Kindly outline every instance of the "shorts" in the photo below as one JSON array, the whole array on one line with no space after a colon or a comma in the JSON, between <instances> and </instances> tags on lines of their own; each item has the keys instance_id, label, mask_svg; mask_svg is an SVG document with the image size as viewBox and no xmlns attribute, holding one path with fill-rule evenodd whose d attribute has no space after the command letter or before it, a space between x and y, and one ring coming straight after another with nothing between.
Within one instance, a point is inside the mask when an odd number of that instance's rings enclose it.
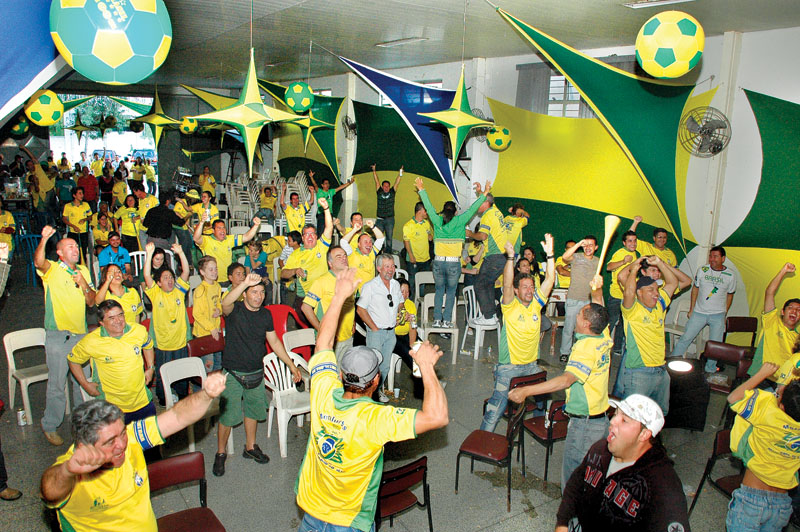
<instances>
[{"instance_id":1,"label":"shorts","mask_svg":"<svg viewBox=\"0 0 800 532\"><path fill-rule=\"evenodd\" d=\"M226 374L226 388L220 396L220 414L219 423L225 426L232 427L243 422L243 418L253 419L257 421L266 421L268 404L264 385L251 389L245 389L233 375Z\"/></svg>"}]
</instances>

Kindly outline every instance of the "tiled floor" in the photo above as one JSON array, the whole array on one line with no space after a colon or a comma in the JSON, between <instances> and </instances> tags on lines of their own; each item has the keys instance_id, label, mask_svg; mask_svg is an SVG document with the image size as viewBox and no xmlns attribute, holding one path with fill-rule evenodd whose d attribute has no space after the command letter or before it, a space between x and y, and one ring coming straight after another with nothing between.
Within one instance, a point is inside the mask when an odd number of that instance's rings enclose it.
<instances>
[{"instance_id":1,"label":"tiled floor","mask_svg":"<svg viewBox=\"0 0 800 532\"><path fill-rule=\"evenodd\" d=\"M548 485L540 481L544 465L543 448L526 437L527 477L523 479L519 463L514 466L511 512L505 512L505 472L476 462L474 475L469 473L468 461L462 460L459 494L454 494L455 462L458 448L465 437L480 425L483 400L492 393L492 362L484 351L476 362L469 355L460 355L456 365L451 365L448 349L438 368L447 388L451 423L444 429L425 434L416 440L386 446L386 468L392 468L427 454L435 531L553 531L560 495L560 471L563 443L556 444L551 460ZM196 444L206 457L209 505L229 531L263 530L278 531L297 529L302 514L294 502L293 488L308 436L308 424L300 429L293 421L289 427L289 457L280 459L276 428L271 438L266 438L266 424L259 425L258 444L273 459L264 466L242 458L243 427L233 429L237 454L228 458L226 475L220 478L210 475L217 435L205 435L197 428ZM0 502L0 532L50 530L48 514L37 495L39 479L44 469L67 447L54 448L44 440L39 423L44 405L45 383L30 387L34 425L17 427L14 412L6 411L0 418L0 437L12 486L21 489L25 495L16 502ZM705 431L701 433L678 429L664 429L663 439L687 493L693 493L703 471L724 400L723 396L712 394ZM0 333L42 325L43 304L42 289L25 285L18 269L12 273L11 295L1 310ZM702 493L691 520L693 531L723 531L727 499L707 486ZM159 494L152 500L157 516L198 504L198 489L192 486ZM428 517L423 509L412 509L395 519L393 530L426 531ZM397 381L402 389L397 405L419 406L412 396L409 371L404 367ZM563 365L549 355L549 336L544 337L542 362L552 376L559 374ZM165 455L180 453L186 449L185 433L181 433L166 444ZM44 353L35 351L24 357L24 365L44 363ZM485 340L497 353L496 334L489 332ZM6 378L0 384L0 397L8 399ZM66 440L70 436L67 422L58 430ZM728 463L720 463L718 471L733 470ZM1 370L4 376L7 370L4 357ZM446 349L450 345L445 339L441 343ZM505 429L502 422L497 432Z\"/></svg>"}]
</instances>

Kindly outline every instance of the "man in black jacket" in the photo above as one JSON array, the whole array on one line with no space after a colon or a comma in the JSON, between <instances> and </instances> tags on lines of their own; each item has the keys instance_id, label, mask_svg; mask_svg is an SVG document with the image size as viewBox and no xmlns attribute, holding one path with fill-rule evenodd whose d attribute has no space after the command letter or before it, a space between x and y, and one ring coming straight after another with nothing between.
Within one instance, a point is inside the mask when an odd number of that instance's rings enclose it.
<instances>
[{"instance_id":1,"label":"man in black jacket","mask_svg":"<svg viewBox=\"0 0 800 532\"><path fill-rule=\"evenodd\" d=\"M159 247L165 249L169 249L172 239L172 225L180 227L186 222L168 207L173 197L168 193L162 193L159 204L149 210L145 216L143 223L147 228L148 242L153 242Z\"/></svg>"},{"instance_id":2,"label":"man in black jacket","mask_svg":"<svg viewBox=\"0 0 800 532\"><path fill-rule=\"evenodd\" d=\"M659 406L651 399L642 395L634 394L619 402L610 400L611 405L618 409L611 421L608 437L595 443L590 449L582 463L569 478L557 515L556 532L567 532L570 521L576 518L583 532L601 531L690 532L686 503L681 483L663 446L654 439L665 423Z\"/></svg>"}]
</instances>

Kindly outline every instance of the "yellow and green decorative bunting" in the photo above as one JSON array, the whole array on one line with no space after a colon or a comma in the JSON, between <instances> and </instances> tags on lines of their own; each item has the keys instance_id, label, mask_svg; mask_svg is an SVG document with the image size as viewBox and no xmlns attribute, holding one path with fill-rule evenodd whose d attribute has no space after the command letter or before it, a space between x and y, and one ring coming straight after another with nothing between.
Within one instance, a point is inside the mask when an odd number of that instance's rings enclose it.
<instances>
[{"instance_id":1,"label":"yellow and green decorative bunting","mask_svg":"<svg viewBox=\"0 0 800 532\"><path fill-rule=\"evenodd\" d=\"M151 131L155 140L156 149L158 147L164 128L176 128L181 122L165 114L161 105L156 86L153 105L146 114L137 118L130 120L147 124ZM111 99L137 112L145 112L141 110L141 104L130 102L121 98L111 97Z\"/></svg>"},{"instance_id":2,"label":"yellow and green decorative bunting","mask_svg":"<svg viewBox=\"0 0 800 532\"><path fill-rule=\"evenodd\" d=\"M207 113L189 117L201 121L212 121L227 124L238 130L244 142L248 163L248 174L252 174L253 157L255 153L259 135L263 127L271 122L280 121L291 121L299 116L264 105L261 98L256 76L254 62L254 52L251 47L248 72L240 96L234 103L221 109Z\"/></svg>"},{"instance_id":3,"label":"yellow and green decorative bunting","mask_svg":"<svg viewBox=\"0 0 800 532\"><path fill-rule=\"evenodd\" d=\"M93 96L87 96L71 100L63 101L64 113L65 113L78 106L79 106L95 97Z\"/></svg>"},{"instance_id":4,"label":"yellow and green decorative bunting","mask_svg":"<svg viewBox=\"0 0 800 532\"><path fill-rule=\"evenodd\" d=\"M441 111L429 113L418 113L418 115L430 118L432 122L440 123L447 128L451 146L453 171L455 171L460 151L471 129L478 127L492 127L493 123L477 117L471 113L471 109L468 99L464 78L464 66L462 65L460 81L452 103L448 109Z\"/></svg>"},{"instance_id":5,"label":"yellow and green decorative bunting","mask_svg":"<svg viewBox=\"0 0 800 532\"><path fill-rule=\"evenodd\" d=\"M227 107L237 102L237 99L212 92L191 87L181 84L183 88L190 92L216 110L219 110L225 107Z\"/></svg>"},{"instance_id":6,"label":"yellow and green decorative bunting","mask_svg":"<svg viewBox=\"0 0 800 532\"><path fill-rule=\"evenodd\" d=\"M74 131L79 143L81 142L82 135L84 132L93 130L94 128L84 125L81 120L80 114L76 110L76 116L75 121L73 125L69 127L64 127L66 129Z\"/></svg>"}]
</instances>

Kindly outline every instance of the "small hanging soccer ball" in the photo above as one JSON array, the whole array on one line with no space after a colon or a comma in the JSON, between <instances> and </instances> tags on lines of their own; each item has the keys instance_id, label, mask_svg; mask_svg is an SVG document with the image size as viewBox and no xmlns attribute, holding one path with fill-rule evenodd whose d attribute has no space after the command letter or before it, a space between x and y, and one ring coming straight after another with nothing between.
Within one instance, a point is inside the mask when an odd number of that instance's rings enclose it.
<instances>
[{"instance_id":1,"label":"small hanging soccer ball","mask_svg":"<svg viewBox=\"0 0 800 532\"><path fill-rule=\"evenodd\" d=\"M25 108L25 113L32 122L40 126L51 126L60 120L63 116L64 112L64 108L63 104L55 93L49 90L38 90L27 102Z\"/></svg>"},{"instance_id":2,"label":"small hanging soccer ball","mask_svg":"<svg viewBox=\"0 0 800 532\"><path fill-rule=\"evenodd\" d=\"M699 22L692 16L679 11L665 11L652 17L642 26L637 37L635 45L635 55L640 66L650 75L657 78L677 78L687 73L699 63L704 49L704 31Z\"/></svg>"},{"instance_id":3,"label":"small hanging soccer ball","mask_svg":"<svg viewBox=\"0 0 800 532\"><path fill-rule=\"evenodd\" d=\"M108 115L103 121L104 127L108 129L112 129L116 127L117 123L117 118L112 115Z\"/></svg>"},{"instance_id":4,"label":"small hanging soccer ball","mask_svg":"<svg viewBox=\"0 0 800 532\"><path fill-rule=\"evenodd\" d=\"M284 100L289 107L296 113L301 113L310 109L314 102L315 96L310 86L304 82L294 82L287 87Z\"/></svg>"},{"instance_id":5,"label":"small hanging soccer ball","mask_svg":"<svg viewBox=\"0 0 800 532\"><path fill-rule=\"evenodd\" d=\"M12 127L10 131L12 136L17 137L22 137L27 136L30 130L30 123L25 117L21 117L17 123Z\"/></svg>"},{"instance_id":6,"label":"small hanging soccer ball","mask_svg":"<svg viewBox=\"0 0 800 532\"><path fill-rule=\"evenodd\" d=\"M179 127L179 131L183 134L189 135L194 133L198 128L198 124L197 120L188 117L184 117L181 121Z\"/></svg>"},{"instance_id":7,"label":"small hanging soccer ball","mask_svg":"<svg viewBox=\"0 0 800 532\"><path fill-rule=\"evenodd\" d=\"M505 151L510 146L512 139L510 129L500 126L495 126L490 129L486 136L488 146L494 151L499 152Z\"/></svg>"},{"instance_id":8,"label":"small hanging soccer ball","mask_svg":"<svg viewBox=\"0 0 800 532\"><path fill-rule=\"evenodd\" d=\"M144 125L142 122L134 121L130 121L129 124L129 130L132 132L137 133L141 133L144 129Z\"/></svg>"}]
</instances>

